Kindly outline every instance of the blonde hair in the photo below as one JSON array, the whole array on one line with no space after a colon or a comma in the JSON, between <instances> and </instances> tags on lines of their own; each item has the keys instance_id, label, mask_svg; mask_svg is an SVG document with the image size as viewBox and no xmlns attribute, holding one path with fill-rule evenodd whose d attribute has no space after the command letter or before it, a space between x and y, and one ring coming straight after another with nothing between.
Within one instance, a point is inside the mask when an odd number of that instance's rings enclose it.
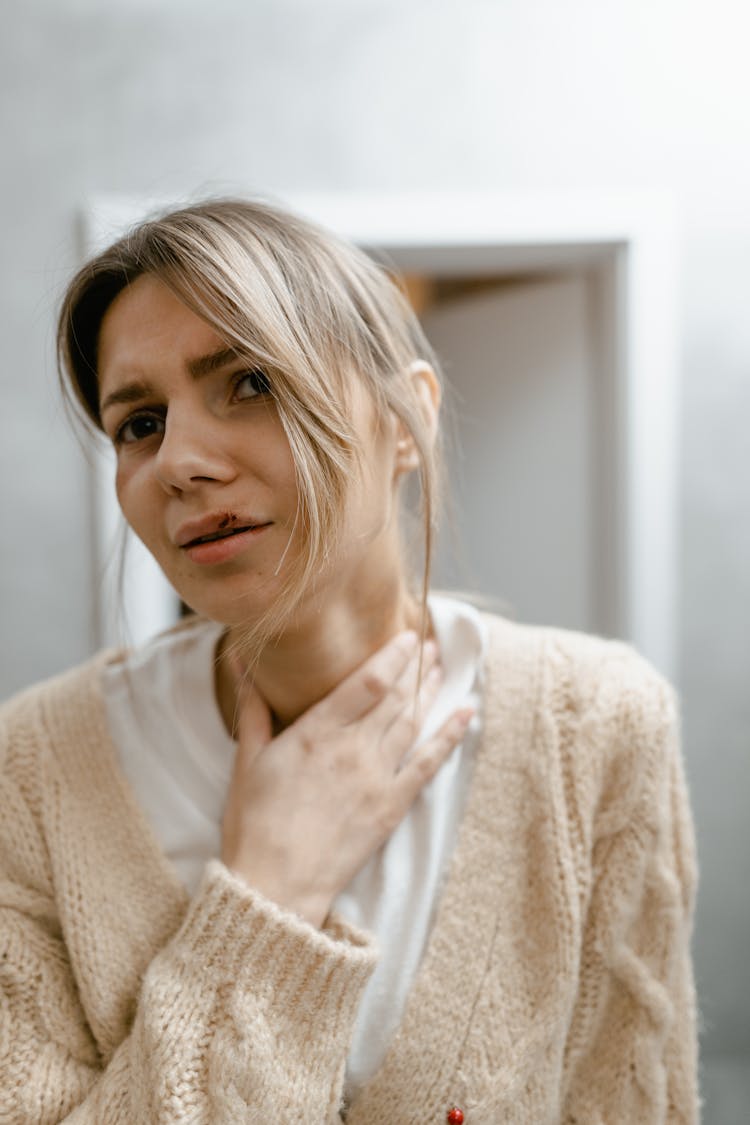
<instances>
[{"instance_id":1,"label":"blonde hair","mask_svg":"<svg viewBox=\"0 0 750 1125\"><path fill-rule=\"evenodd\" d=\"M247 651L256 657L265 643L282 629L312 584L319 568L340 540L350 477L360 468L357 437L350 420L351 380L358 377L371 396L380 422L392 411L411 435L418 453L423 557L421 591L423 630L433 542L441 491L442 451L430 433L409 369L417 361L427 361L439 375L437 361L404 294L387 272L360 250L303 219L263 202L227 199L203 202L144 221L85 265L69 284L58 320L58 358L63 385L89 423L101 430L97 360L99 331L107 309L124 288L144 273L161 279L187 307L206 320L237 353L262 370L269 379L296 468L299 503L295 525L303 548L285 570L280 597L246 632Z\"/></svg>"}]
</instances>

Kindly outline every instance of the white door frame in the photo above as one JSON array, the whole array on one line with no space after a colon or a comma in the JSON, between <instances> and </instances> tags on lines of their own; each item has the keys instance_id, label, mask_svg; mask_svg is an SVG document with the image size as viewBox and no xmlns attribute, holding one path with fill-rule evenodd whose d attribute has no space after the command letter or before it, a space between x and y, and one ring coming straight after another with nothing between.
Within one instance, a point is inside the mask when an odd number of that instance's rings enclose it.
<instances>
[{"instance_id":1,"label":"white door frame","mask_svg":"<svg viewBox=\"0 0 750 1125\"><path fill-rule=\"evenodd\" d=\"M598 550L602 587L595 593L605 630L630 641L671 679L677 676L678 488L678 373L676 331L676 255L673 210L664 197L593 198L484 195L361 196L363 195L289 195L281 202L375 252L383 252L401 269L434 276L532 273L588 269L595 280L600 367L606 385L599 431L602 541ZM175 619L176 599L139 543L126 559L123 597L129 639L139 641ZM81 254L91 254L165 201L98 195L83 210ZM97 573L102 574L118 519L112 501L108 453L97 454L94 476L93 541ZM97 644L113 643L117 638L112 608L117 600L111 572L101 584L96 613Z\"/></svg>"}]
</instances>

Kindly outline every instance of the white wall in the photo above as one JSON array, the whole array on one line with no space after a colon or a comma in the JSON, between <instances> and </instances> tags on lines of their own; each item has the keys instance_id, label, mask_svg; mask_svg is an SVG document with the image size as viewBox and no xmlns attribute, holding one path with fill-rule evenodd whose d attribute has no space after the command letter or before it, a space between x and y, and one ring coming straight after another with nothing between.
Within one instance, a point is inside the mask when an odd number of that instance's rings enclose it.
<instances>
[{"instance_id":1,"label":"white wall","mask_svg":"<svg viewBox=\"0 0 750 1125\"><path fill-rule=\"evenodd\" d=\"M750 68L746 67L747 23L741 3L679 0L357 0L108 0L4 0L0 58L2 135L0 315L5 360L0 389L3 422L1 559L3 640L0 695L74 662L88 653L91 575L85 547L86 476L56 397L52 342L54 305L74 256L74 215L87 195L111 190L161 196L206 190L389 190L612 191L663 188L674 193L682 234L682 677L687 755L697 820L703 877L696 948L707 1052L750 1053L750 974L746 972L750 909L740 865L750 854L750 692L750 478L746 432L750 409L750 324L747 262L750 258Z\"/></svg>"}]
</instances>

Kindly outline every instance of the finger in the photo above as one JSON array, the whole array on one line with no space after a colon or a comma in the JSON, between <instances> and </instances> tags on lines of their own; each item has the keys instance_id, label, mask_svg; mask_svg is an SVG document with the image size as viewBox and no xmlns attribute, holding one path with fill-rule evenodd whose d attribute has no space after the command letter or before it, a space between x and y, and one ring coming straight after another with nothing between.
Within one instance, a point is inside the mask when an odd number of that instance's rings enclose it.
<instances>
[{"instance_id":1,"label":"finger","mask_svg":"<svg viewBox=\"0 0 750 1125\"><path fill-rule=\"evenodd\" d=\"M261 752L272 739L272 723L269 709L255 689L246 692L245 700L235 711L234 736L238 742L233 765L233 782L242 785L242 778L251 767Z\"/></svg>"},{"instance_id":2,"label":"finger","mask_svg":"<svg viewBox=\"0 0 750 1125\"><path fill-rule=\"evenodd\" d=\"M248 685L251 681L249 670L238 649L235 647L227 648L223 654L225 665L228 671L232 688L236 699L240 700L247 689Z\"/></svg>"},{"instance_id":3,"label":"finger","mask_svg":"<svg viewBox=\"0 0 750 1125\"><path fill-rule=\"evenodd\" d=\"M240 654L235 650L228 650L226 657L235 697L232 727L233 736L243 745L245 755L267 744L272 739L272 721L269 708L257 690L252 677Z\"/></svg>"},{"instance_id":4,"label":"finger","mask_svg":"<svg viewBox=\"0 0 750 1125\"><path fill-rule=\"evenodd\" d=\"M234 707L232 715L232 736L237 739L244 739L249 746L252 742L263 746L272 739L273 732L270 708L255 687L255 680L250 669L245 662L241 648L235 645L225 649L218 659L223 659L228 673L234 697Z\"/></svg>"},{"instance_id":5,"label":"finger","mask_svg":"<svg viewBox=\"0 0 750 1125\"><path fill-rule=\"evenodd\" d=\"M345 679L316 706L317 717L340 724L350 723L363 716L386 697L405 670L418 648L418 638L416 632L409 631L398 634Z\"/></svg>"},{"instance_id":6,"label":"finger","mask_svg":"<svg viewBox=\"0 0 750 1125\"><path fill-rule=\"evenodd\" d=\"M401 798L404 803L404 813L425 785L432 779L462 741L469 723L474 713L474 708L466 707L454 713L406 762L397 775Z\"/></svg>"},{"instance_id":7,"label":"finger","mask_svg":"<svg viewBox=\"0 0 750 1125\"><path fill-rule=\"evenodd\" d=\"M429 641L414 653L389 691L360 721L367 738L377 743L384 737L393 723L399 720L408 708L413 712L419 707L420 693L426 682L438 659L438 650L435 642Z\"/></svg>"},{"instance_id":8,"label":"finger","mask_svg":"<svg viewBox=\"0 0 750 1125\"><path fill-rule=\"evenodd\" d=\"M254 686L249 685L242 691L242 696L236 711L236 720L237 734L241 742L261 746L265 745L272 739L272 722L270 710Z\"/></svg>"},{"instance_id":9,"label":"finger","mask_svg":"<svg viewBox=\"0 0 750 1125\"><path fill-rule=\"evenodd\" d=\"M443 682L443 672L440 665L436 664L428 670L418 687L415 683L415 688L404 701L388 727L382 730L380 741L381 752L393 770L398 769L418 738L426 717L439 692Z\"/></svg>"}]
</instances>

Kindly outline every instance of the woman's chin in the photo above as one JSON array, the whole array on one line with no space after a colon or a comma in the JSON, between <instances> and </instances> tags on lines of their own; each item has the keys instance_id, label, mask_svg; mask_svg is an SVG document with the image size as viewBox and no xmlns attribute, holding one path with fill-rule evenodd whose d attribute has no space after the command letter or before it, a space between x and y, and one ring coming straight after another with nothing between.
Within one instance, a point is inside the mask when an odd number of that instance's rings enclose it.
<instances>
[{"instance_id":1,"label":"woman's chin","mask_svg":"<svg viewBox=\"0 0 750 1125\"><path fill-rule=\"evenodd\" d=\"M254 598L247 596L231 599L200 596L192 596L190 592L184 591L179 593L182 601L192 613L234 630L252 629L265 614L273 600L268 596Z\"/></svg>"}]
</instances>

